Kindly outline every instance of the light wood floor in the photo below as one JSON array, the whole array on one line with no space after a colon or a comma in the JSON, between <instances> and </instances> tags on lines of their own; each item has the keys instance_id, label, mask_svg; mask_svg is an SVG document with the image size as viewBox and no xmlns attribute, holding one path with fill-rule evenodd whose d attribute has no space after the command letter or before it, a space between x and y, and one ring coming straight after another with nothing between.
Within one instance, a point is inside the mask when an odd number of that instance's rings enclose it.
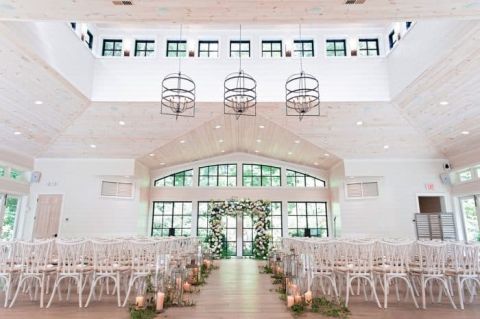
<instances>
[{"instance_id":1,"label":"light wood floor","mask_svg":"<svg viewBox=\"0 0 480 319\"><path fill-rule=\"evenodd\" d=\"M272 290L273 288L269 275L260 275L258 267L264 263L251 260L232 259L219 261L220 269L213 272L209 278L207 285L201 287L201 292L193 296L196 303L195 307L181 308L170 308L158 318L195 319L207 318L212 319L253 319L257 318L268 319L290 319L295 318L287 311L286 307ZM429 304L427 310L417 310L411 302L402 302L398 303L392 299L387 310L377 308L373 302L365 302L362 297L352 297L350 307L352 314L351 319L425 319L480 318L480 297L472 304L466 304L466 309L462 311L452 309L445 299L443 304ZM100 303L93 303L87 308L79 309L73 300L69 302L53 302L51 309L38 309L38 303L23 299L18 300L13 309L6 309L0 308L0 319L50 319L54 318L77 319L89 318L94 319L129 319L126 309L116 307L114 298L106 298ZM319 315L310 314L300 317L305 319L322 318ZM3 305L3 293L0 299Z\"/></svg>"}]
</instances>

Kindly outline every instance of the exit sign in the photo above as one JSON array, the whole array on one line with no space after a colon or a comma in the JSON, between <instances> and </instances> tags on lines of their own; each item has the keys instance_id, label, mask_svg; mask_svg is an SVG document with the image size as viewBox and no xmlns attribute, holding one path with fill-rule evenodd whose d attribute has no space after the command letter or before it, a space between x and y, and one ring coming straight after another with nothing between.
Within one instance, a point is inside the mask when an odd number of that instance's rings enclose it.
<instances>
[{"instance_id":1,"label":"exit sign","mask_svg":"<svg viewBox=\"0 0 480 319\"><path fill-rule=\"evenodd\" d=\"M432 183L426 183L425 185L425 189L428 191L433 191L434 189L434 184Z\"/></svg>"}]
</instances>

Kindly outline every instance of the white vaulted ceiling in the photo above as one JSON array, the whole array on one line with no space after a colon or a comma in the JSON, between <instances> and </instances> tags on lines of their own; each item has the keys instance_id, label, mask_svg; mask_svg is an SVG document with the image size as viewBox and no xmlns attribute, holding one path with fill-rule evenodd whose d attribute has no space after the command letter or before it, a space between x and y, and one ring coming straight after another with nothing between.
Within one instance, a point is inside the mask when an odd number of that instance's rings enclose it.
<instances>
[{"instance_id":1,"label":"white vaulted ceiling","mask_svg":"<svg viewBox=\"0 0 480 319\"><path fill-rule=\"evenodd\" d=\"M447 51L442 59L429 67L389 102L336 102L322 101L322 117L298 119L285 116L284 103L264 102L258 104L257 117L237 119L223 114L223 105L217 101L197 103L196 118L178 118L161 115L158 102L91 102L54 69L32 52L27 52L17 45L22 41L10 41L6 35L0 36L0 147L35 157L137 158L150 167L157 167L162 163L173 165L235 152L244 152L305 165L328 168L342 158L450 158L480 147L480 88L479 32L459 42ZM0 18L25 19L71 19L64 14L75 10L75 19L134 22L138 23L141 18L147 23L157 11L147 12L154 2L137 0L131 10L140 11L134 16L124 8L110 8L110 1L96 2L96 14L88 14L88 4L92 7L91 1L63 2L50 9L34 10L36 3L31 1L0 1ZM415 1L417 9L409 9L410 0L388 5L386 1L367 0L368 13L358 6L345 11L343 5L331 6L325 22L334 17L349 18L365 22L365 17L379 20L398 18L408 14L412 16L445 16L452 13L467 16L478 11L478 1L457 1L455 6L441 0L435 8L435 12L427 11L427 1ZM210 1L188 1L192 6L189 21L222 23L231 13L225 4L221 4L218 12L207 17L203 9ZM258 7L257 15L267 14L266 4L277 3L278 16L269 14L271 24L280 19L288 23L290 18L281 14L288 7L284 1L225 1L231 5L249 4ZM184 2L166 2L165 6L174 12L183 12ZM300 1L302 6L328 6L326 1ZM246 14L229 18L248 20L254 16ZM441 100L448 100L448 106L438 104ZM175 20L175 14L168 13L168 19ZM41 105L34 104L36 100L44 101ZM315 16L306 14L307 21ZM42 5L54 5L55 0ZM460 134L467 130L469 135ZM14 135L17 130L23 134Z\"/></svg>"},{"instance_id":2,"label":"white vaulted ceiling","mask_svg":"<svg viewBox=\"0 0 480 319\"><path fill-rule=\"evenodd\" d=\"M107 21L137 23L161 22L166 23L174 22L204 24L232 23L257 24L296 24L300 22L307 23L339 23L374 20L381 21L400 21L439 17L476 17L480 12L480 3L476 0L403 0L399 1L383 0L367 0L362 4L346 5L344 0L298 0L294 1L276 0L226 0L222 1L214 0L165 0L161 1L143 0L132 0L133 6L114 6L111 0L88 0L76 1L56 0L42 1L20 0L0 0L0 19L37 20L54 20L71 21L74 16L77 21L103 22Z\"/></svg>"}]
</instances>

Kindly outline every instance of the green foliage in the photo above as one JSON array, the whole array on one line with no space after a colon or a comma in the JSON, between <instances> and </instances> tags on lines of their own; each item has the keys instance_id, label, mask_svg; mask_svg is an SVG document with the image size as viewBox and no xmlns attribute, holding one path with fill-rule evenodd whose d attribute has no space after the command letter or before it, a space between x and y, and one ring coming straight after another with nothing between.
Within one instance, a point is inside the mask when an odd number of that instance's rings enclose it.
<instances>
[{"instance_id":1,"label":"green foliage","mask_svg":"<svg viewBox=\"0 0 480 319\"><path fill-rule=\"evenodd\" d=\"M293 313L297 316L303 314L306 310L306 305L303 303L298 303L300 304L295 304L290 308Z\"/></svg>"},{"instance_id":2,"label":"green foliage","mask_svg":"<svg viewBox=\"0 0 480 319\"><path fill-rule=\"evenodd\" d=\"M263 269L263 273L268 274L273 274L273 270L268 264L264 266Z\"/></svg>"},{"instance_id":3,"label":"green foliage","mask_svg":"<svg viewBox=\"0 0 480 319\"><path fill-rule=\"evenodd\" d=\"M350 311L344 304L329 300L324 297L316 297L318 298L313 298L311 306L311 311L315 313L319 313L325 316L330 317L336 318L345 319L349 317Z\"/></svg>"},{"instance_id":4,"label":"green foliage","mask_svg":"<svg viewBox=\"0 0 480 319\"><path fill-rule=\"evenodd\" d=\"M151 319L155 318L156 314L156 313L155 309L136 309L135 306L130 306L130 319Z\"/></svg>"}]
</instances>

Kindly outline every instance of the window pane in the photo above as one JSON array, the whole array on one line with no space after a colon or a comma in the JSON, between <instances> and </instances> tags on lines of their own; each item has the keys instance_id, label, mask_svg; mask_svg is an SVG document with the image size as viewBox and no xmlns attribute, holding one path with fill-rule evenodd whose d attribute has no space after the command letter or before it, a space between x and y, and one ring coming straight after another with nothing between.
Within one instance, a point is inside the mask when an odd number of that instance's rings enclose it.
<instances>
[{"instance_id":1,"label":"window pane","mask_svg":"<svg viewBox=\"0 0 480 319\"><path fill-rule=\"evenodd\" d=\"M240 44L238 42L234 42L232 43L231 44L231 51L239 51L240 47Z\"/></svg>"},{"instance_id":2,"label":"window pane","mask_svg":"<svg viewBox=\"0 0 480 319\"><path fill-rule=\"evenodd\" d=\"M200 177L199 185L202 186L208 186L208 177L206 176L200 176L199 179Z\"/></svg>"},{"instance_id":3,"label":"window pane","mask_svg":"<svg viewBox=\"0 0 480 319\"><path fill-rule=\"evenodd\" d=\"M253 172L252 169L252 165L244 165L243 167L244 175L249 176L251 176Z\"/></svg>"},{"instance_id":4,"label":"window pane","mask_svg":"<svg viewBox=\"0 0 480 319\"><path fill-rule=\"evenodd\" d=\"M335 43L335 46L337 50L344 50L345 46L345 42L341 41L339 41Z\"/></svg>"},{"instance_id":5,"label":"window pane","mask_svg":"<svg viewBox=\"0 0 480 319\"><path fill-rule=\"evenodd\" d=\"M255 176L260 176L261 174L261 166L259 165L253 165L252 170L252 175Z\"/></svg>"},{"instance_id":6,"label":"window pane","mask_svg":"<svg viewBox=\"0 0 480 319\"><path fill-rule=\"evenodd\" d=\"M220 176L218 179L218 186L222 187L226 187L227 185L227 177L225 176Z\"/></svg>"},{"instance_id":7,"label":"window pane","mask_svg":"<svg viewBox=\"0 0 480 319\"><path fill-rule=\"evenodd\" d=\"M200 175L208 175L209 168L207 167L202 167L201 169L200 167L199 174Z\"/></svg>"},{"instance_id":8,"label":"window pane","mask_svg":"<svg viewBox=\"0 0 480 319\"><path fill-rule=\"evenodd\" d=\"M236 165L229 165L228 167L228 171L229 175L234 176L236 176L237 172L236 171Z\"/></svg>"},{"instance_id":9,"label":"window pane","mask_svg":"<svg viewBox=\"0 0 480 319\"><path fill-rule=\"evenodd\" d=\"M218 171L219 175L227 175L228 170L228 166L226 165L219 165L218 167Z\"/></svg>"},{"instance_id":10,"label":"window pane","mask_svg":"<svg viewBox=\"0 0 480 319\"><path fill-rule=\"evenodd\" d=\"M252 186L261 186L261 178L257 176L253 176L255 177L252 177Z\"/></svg>"},{"instance_id":11,"label":"window pane","mask_svg":"<svg viewBox=\"0 0 480 319\"><path fill-rule=\"evenodd\" d=\"M280 179L282 178L278 177L272 177L272 185L273 187L277 187L280 186L281 182L280 184Z\"/></svg>"}]
</instances>

